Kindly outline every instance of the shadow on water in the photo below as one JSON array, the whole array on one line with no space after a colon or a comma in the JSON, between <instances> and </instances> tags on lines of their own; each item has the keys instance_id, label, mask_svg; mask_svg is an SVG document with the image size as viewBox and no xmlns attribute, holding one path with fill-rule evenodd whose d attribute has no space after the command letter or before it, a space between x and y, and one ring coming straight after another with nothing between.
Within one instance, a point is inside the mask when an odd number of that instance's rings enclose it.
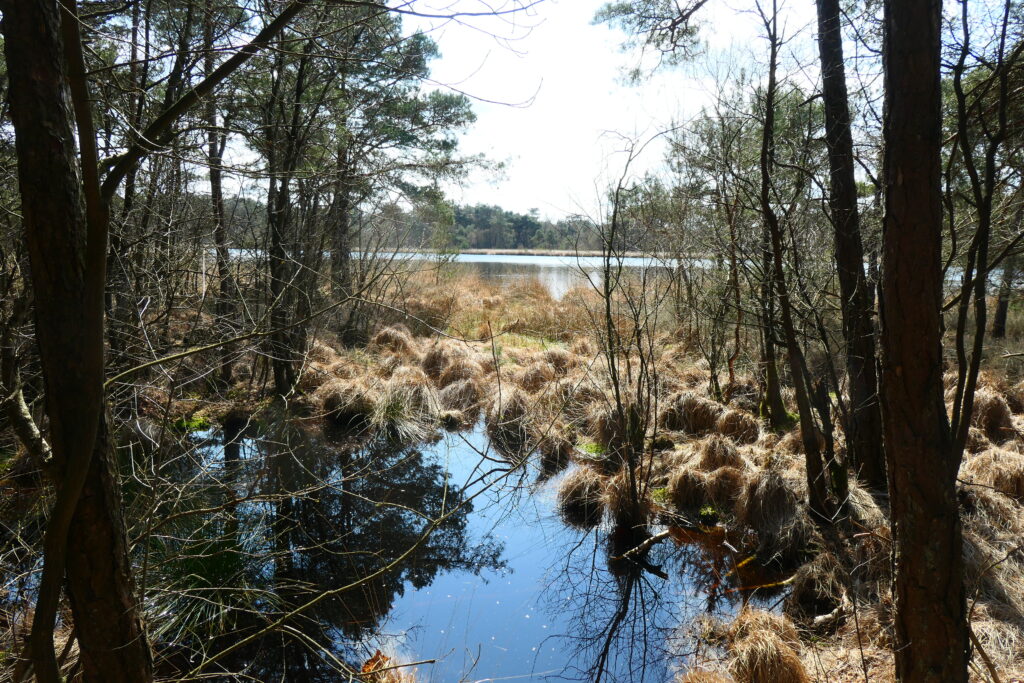
<instances>
[{"instance_id":1,"label":"shadow on water","mask_svg":"<svg viewBox=\"0 0 1024 683\"><path fill-rule=\"evenodd\" d=\"M360 445L339 443L287 420L252 435L226 433L227 443L211 443L200 451L205 455L190 471L177 473L188 483L189 506L194 510L220 510L216 516L183 514L158 530L149 550L150 582L161 586L149 608L161 616L156 641L170 644L164 654L167 667L184 672L197 662L230 646L237 648L210 669L268 680L336 681L367 658L366 649L397 597L427 587L439 574L456 571L472 576L502 569L501 545L489 537L470 534L468 520L474 508L463 489L453 483L436 457L420 448L383 441ZM320 601L293 617L288 614L316 599ZM444 517L444 523L427 535L431 522ZM261 633L274 624L271 634Z\"/></svg>"},{"instance_id":2,"label":"shadow on water","mask_svg":"<svg viewBox=\"0 0 1024 683\"><path fill-rule=\"evenodd\" d=\"M301 418L260 426L227 423L222 435L205 434L198 456L173 474L184 484L181 497L153 534L146 559L149 603L165 674L186 673L204 658L234 647L205 671L226 680L344 681L379 649L397 662L436 660L416 666L415 681L557 680L662 681L685 660L692 642L688 628L696 614L732 612L745 597L734 586L744 579L733 554L706 535L673 530L673 536L638 553L631 552L663 527L640 520L583 533L566 527L555 513L554 496L561 476L533 469L517 471L492 450L482 427L413 446L382 440L359 443L303 426ZM312 601L317 603L292 617L287 615Z\"/></svg>"}]
</instances>

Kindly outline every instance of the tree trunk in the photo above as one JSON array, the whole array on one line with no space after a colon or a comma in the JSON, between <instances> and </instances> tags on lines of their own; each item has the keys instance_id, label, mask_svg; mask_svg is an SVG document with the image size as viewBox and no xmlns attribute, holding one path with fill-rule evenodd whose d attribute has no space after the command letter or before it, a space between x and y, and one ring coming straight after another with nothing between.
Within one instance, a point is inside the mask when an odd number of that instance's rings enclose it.
<instances>
[{"instance_id":1,"label":"tree trunk","mask_svg":"<svg viewBox=\"0 0 1024 683\"><path fill-rule=\"evenodd\" d=\"M235 289L231 274L227 241L225 213L222 184L222 166L223 154L228 134L218 129L217 102L211 94L206 104L207 142L207 158L210 187L211 209L213 218L218 284L215 307L218 325L227 337L234 333L233 319L234 313L233 300ZM212 0L207 0L204 21L204 71L207 78L214 72L214 9ZM220 361L218 380L224 390L231 386L232 379L232 358L234 351L228 344L219 349Z\"/></svg>"},{"instance_id":2,"label":"tree trunk","mask_svg":"<svg viewBox=\"0 0 1024 683\"><path fill-rule=\"evenodd\" d=\"M839 0L817 0L818 42L821 65L831 188L829 200L834 230L835 252L839 283L850 402L849 418L845 428L849 459L855 471L866 484L879 490L885 490L886 482L880 406L877 395L875 339L872 322L872 298L864 269L864 255L860 232L851 129L844 65Z\"/></svg>"},{"instance_id":3,"label":"tree trunk","mask_svg":"<svg viewBox=\"0 0 1024 683\"><path fill-rule=\"evenodd\" d=\"M82 653L81 664L85 681L146 681L152 678L152 664L143 624L138 612L127 544L125 527L121 512L121 495L112 444L109 438L109 420L103 417L89 471L70 529L68 540L67 580L69 600Z\"/></svg>"},{"instance_id":4,"label":"tree trunk","mask_svg":"<svg viewBox=\"0 0 1024 683\"><path fill-rule=\"evenodd\" d=\"M779 44L776 4L773 0L771 15L762 15L770 46L768 82L765 94L765 115L760 156L760 208L769 239L772 258L770 273L778 296L781 320L800 421L801 440L804 447L809 509L821 520L830 520L832 516L828 500L828 488L808 388L805 381L803 357L792 316L792 307L784 270L782 226L771 202L771 178L775 163L774 144L776 78Z\"/></svg>"},{"instance_id":5,"label":"tree trunk","mask_svg":"<svg viewBox=\"0 0 1024 683\"><path fill-rule=\"evenodd\" d=\"M991 337L998 339L1004 338L1006 334L1006 327L1010 297L1017 274L1017 256L1006 258L1003 266L1003 270L998 295L996 308L991 329Z\"/></svg>"},{"instance_id":6,"label":"tree trunk","mask_svg":"<svg viewBox=\"0 0 1024 683\"><path fill-rule=\"evenodd\" d=\"M760 320L762 344L761 364L763 376L764 394L760 413L767 416L770 426L774 429L779 430L790 427L790 420L782 396L776 356L774 322L774 279L772 275L773 263L768 231L765 227L762 233L762 259L763 281L760 288Z\"/></svg>"},{"instance_id":7,"label":"tree trunk","mask_svg":"<svg viewBox=\"0 0 1024 683\"><path fill-rule=\"evenodd\" d=\"M881 286L882 409L894 543L896 616L894 649L897 679L905 683L967 681L968 645L961 530L955 487L958 463L952 456L952 438L943 398L941 332L941 243L942 237L941 172L940 0L886 0L884 24L885 93L884 150L885 202Z\"/></svg>"},{"instance_id":8,"label":"tree trunk","mask_svg":"<svg viewBox=\"0 0 1024 683\"><path fill-rule=\"evenodd\" d=\"M329 211L329 223L332 241L331 248L331 291L334 298L341 298L351 294L352 277L351 272L351 197L352 193L351 182L349 178L351 171L347 141L341 140L337 154L336 179L333 198Z\"/></svg>"},{"instance_id":9,"label":"tree trunk","mask_svg":"<svg viewBox=\"0 0 1024 683\"><path fill-rule=\"evenodd\" d=\"M47 524L43 571L29 648L38 681L59 681L52 640L55 613L65 572L86 681L151 681L152 661L131 584L130 565L103 416L104 347L103 320L108 218L107 207L100 199L95 145L75 10L49 1L2 0L3 25L24 226L30 255L35 302L36 336L43 368L50 439L57 481L57 499ZM75 120L81 147L81 177L75 151Z\"/></svg>"}]
</instances>

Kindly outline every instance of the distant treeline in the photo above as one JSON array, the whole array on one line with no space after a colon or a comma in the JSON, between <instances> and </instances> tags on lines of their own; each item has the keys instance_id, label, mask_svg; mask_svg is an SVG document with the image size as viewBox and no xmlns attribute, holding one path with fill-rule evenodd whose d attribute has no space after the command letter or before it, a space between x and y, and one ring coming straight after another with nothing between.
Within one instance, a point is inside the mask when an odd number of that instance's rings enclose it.
<instances>
[{"instance_id":1,"label":"distant treeline","mask_svg":"<svg viewBox=\"0 0 1024 683\"><path fill-rule=\"evenodd\" d=\"M576 248L587 249L597 246L586 243L593 237L583 227L583 222L578 219L563 219L556 222L539 218L536 208L525 214L506 210L496 206L479 204L474 206L457 206L454 211L454 224L451 229L451 246L460 249L553 249L570 250Z\"/></svg>"},{"instance_id":2,"label":"distant treeline","mask_svg":"<svg viewBox=\"0 0 1024 683\"><path fill-rule=\"evenodd\" d=\"M366 212L355 210L352 223L357 235L354 245L359 244L358 233L385 234L384 244L410 249L421 248L456 251L470 249L501 250L523 249L528 250L595 250L601 248L597 234L590 230L586 221L579 218L567 218L555 221L540 218L536 209L524 214L507 210L498 206L478 204L473 206L447 205L440 209L436 205L406 209L393 205ZM232 240L237 246L256 246L264 240L266 227L266 208L262 201L240 197L226 200L227 227ZM199 197L198 202L209 201Z\"/></svg>"}]
</instances>

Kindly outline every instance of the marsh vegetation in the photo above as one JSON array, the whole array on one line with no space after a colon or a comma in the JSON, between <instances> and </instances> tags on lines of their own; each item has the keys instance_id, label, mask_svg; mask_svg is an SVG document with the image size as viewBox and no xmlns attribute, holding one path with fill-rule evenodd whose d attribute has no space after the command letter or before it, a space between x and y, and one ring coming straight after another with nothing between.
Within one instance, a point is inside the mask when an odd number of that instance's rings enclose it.
<instances>
[{"instance_id":1,"label":"marsh vegetation","mask_svg":"<svg viewBox=\"0 0 1024 683\"><path fill-rule=\"evenodd\" d=\"M624 138L592 212L555 221L484 205L457 207L444 191L492 164L459 151L459 135L476 119L469 96L430 81L438 46L419 23L533 16L539 3L423 5L367 2L67 2L1 1L5 52L0 145L0 576L0 679L15 681L349 681L399 683L521 677L682 682L1009 681L1024 677L1024 321L1020 292L1024 207L1020 157L1024 19L1017 4L912 2L817 3L817 33L793 30L778 2L754 3L758 58L713 72L707 106L650 139ZM703 0L688 2L611 2L596 14L658 68L698 63ZM462 246L560 249L514 269L508 257L458 258ZM662 171L640 171L660 143Z\"/></svg>"}]
</instances>

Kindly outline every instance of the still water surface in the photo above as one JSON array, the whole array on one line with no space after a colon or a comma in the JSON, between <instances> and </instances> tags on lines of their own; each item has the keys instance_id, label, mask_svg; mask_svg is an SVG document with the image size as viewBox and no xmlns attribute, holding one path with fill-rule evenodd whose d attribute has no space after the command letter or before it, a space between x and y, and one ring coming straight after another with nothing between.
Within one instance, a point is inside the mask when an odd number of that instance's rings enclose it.
<instances>
[{"instance_id":1,"label":"still water surface","mask_svg":"<svg viewBox=\"0 0 1024 683\"><path fill-rule=\"evenodd\" d=\"M545 285L555 299L559 299L573 287L601 284L604 265L602 259L596 256L566 256L511 254L460 254L453 255L452 261L472 270L483 278L501 283L511 282L520 279L535 278ZM614 261L615 266L629 269L646 268L675 268L676 260L651 257L624 257ZM404 253L397 256L410 262L436 262L436 256L429 254Z\"/></svg>"},{"instance_id":2,"label":"still water surface","mask_svg":"<svg viewBox=\"0 0 1024 683\"><path fill-rule=\"evenodd\" d=\"M634 681L666 681L684 661L689 642L685 630L696 614L733 610L735 599L718 600L720 588L707 578L722 573L723 567L710 567L699 551L670 542L656 545L647 560L667 574L667 580L641 570L609 571L609 528L584 533L563 525L554 508L558 478L541 482L535 469L513 471L495 455L481 426L460 434L447 434L435 442L402 447L380 441L351 452L318 437L302 446L294 440L283 450L281 433L243 438L233 457L251 465L280 458L273 482L305 487L307 473L316 472L321 481L340 482L307 501L290 503L289 516L304 520L300 528L283 532L295 549L290 576L317 591L329 590L364 575L403 550L417 537L423 521L401 511L414 508L436 516L446 506L471 499L471 504L434 534L428 546L395 568L388 577L317 612L311 626L315 636L332 638L348 657L361 662L379 648L398 662L437 660L416 666L416 681L581 680ZM254 505L239 511L239 518L252 520L254 538L263 520L283 517L280 503ZM307 670L308 663L284 665L265 654L267 668L291 678ZM222 466L225 448L216 442L207 449L211 469ZM377 557L356 568L344 556L369 551ZM335 536L342 527L347 531L340 543Z\"/></svg>"}]
</instances>

